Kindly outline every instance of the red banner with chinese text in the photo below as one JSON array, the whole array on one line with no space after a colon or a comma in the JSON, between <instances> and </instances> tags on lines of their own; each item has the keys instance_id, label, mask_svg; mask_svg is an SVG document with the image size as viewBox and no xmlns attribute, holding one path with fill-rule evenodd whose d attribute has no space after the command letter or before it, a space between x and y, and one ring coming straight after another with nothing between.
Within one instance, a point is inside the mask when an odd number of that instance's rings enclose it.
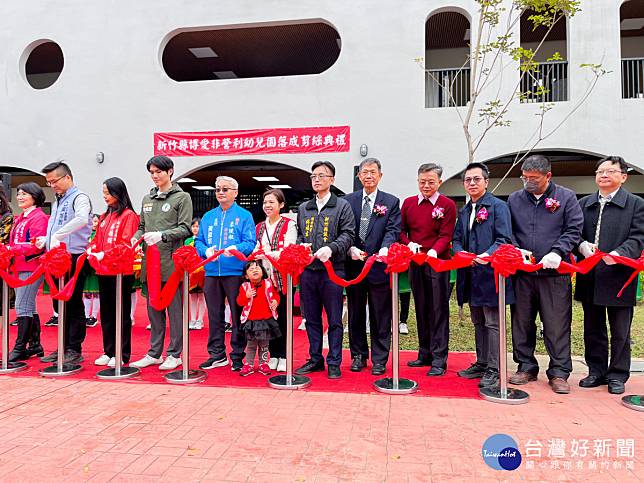
<instances>
[{"instance_id":1,"label":"red banner with chinese text","mask_svg":"<svg viewBox=\"0 0 644 483\"><path fill-rule=\"evenodd\" d=\"M333 126L327 127L286 128L227 131L160 133L154 133L154 155L181 156L245 155L250 154L291 154L314 153L348 152L350 148L350 126Z\"/></svg>"}]
</instances>

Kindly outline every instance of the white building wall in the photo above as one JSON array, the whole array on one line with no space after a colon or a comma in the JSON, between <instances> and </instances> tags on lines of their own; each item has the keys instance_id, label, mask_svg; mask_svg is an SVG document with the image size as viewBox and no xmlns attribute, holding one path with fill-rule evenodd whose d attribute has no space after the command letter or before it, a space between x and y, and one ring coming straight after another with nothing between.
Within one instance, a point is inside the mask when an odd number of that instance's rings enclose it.
<instances>
[{"instance_id":1,"label":"white building wall","mask_svg":"<svg viewBox=\"0 0 644 483\"><path fill-rule=\"evenodd\" d=\"M5 0L0 18L0 139L4 163L37 171L45 164L62 156L71 162L78 184L100 202L101 180L114 175L124 177L136 204L151 185L144 166L153 153L152 135L156 131L199 131L349 124L351 128L351 152L323 156L337 165L337 186L346 191L351 190L353 166L360 162L359 145L368 144L370 156L376 156L384 162L383 189L405 196L415 192L416 167L422 162L437 161L445 167L445 178L460 172L467 158L462 131L454 109L424 109L424 71L414 59L425 56L425 21L433 10L456 5L469 13L474 24L477 16L474 0L353 0L349 2L337 0L138 0L134 2L86 0L31 1ZM335 65L320 75L175 83L164 73L160 60L163 43L175 29L323 18L336 28L342 39L342 51ZM612 73L604 77L587 100L562 127L539 146L544 149L567 149L590 153L622 155L629 162L644 169L641 142L644 119L644 99L621 100L620 65L619 2L612 0L583 0L583 11L568 22L570 101L557 104L546 120L546 130L559 124L582 97L591 75L577 66L582 63L601 63ZM57 41L65 54L65 67L58 81L49 89L33 90L20 72L21 58L27 46L40 38ZM515 103L511 108L512 128L496 129L477 155L481 162L523 149L533 133L538 106ZM178 177L206 165L235 158L210 157L175 158ZM264 158L307 169L320 155L278 155ZM502 91L509 92L516 83L516 69L511 65L500 78ZM105 164L97 165L94 153L105 152Z\"/></svg>"}]
</instances>

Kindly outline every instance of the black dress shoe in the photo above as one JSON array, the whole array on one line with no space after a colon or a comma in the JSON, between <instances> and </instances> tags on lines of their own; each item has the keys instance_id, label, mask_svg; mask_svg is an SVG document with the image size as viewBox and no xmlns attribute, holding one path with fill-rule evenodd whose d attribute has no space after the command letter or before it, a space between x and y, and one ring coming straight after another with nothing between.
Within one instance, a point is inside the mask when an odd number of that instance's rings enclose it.
<instances>
[{"instance_id":1,"label":"black dress shoe","mask_svg":"<svg viewBox=\"0 0 644 483\"><path fill-rule=\"evenodd\" d=\"M623 394L625 391L625 383L621 381L617 380L611 380L608 380L608 392L611 394Z\"/></svg>"},{"instance_id":2,"label":"black dress shoe","mask_svg":"<svg viewBox=\"0 0 644 483\"><path fill-rule=\"evenodd\" d=\"M352 363L350 367L350 371L355 372L359 372L364 368L366 367L366 363L365 360L363 360L362 356L356 356L355 358L354 356Z\"/></svg>"},{"instance_id":3,"label":"black dress shoe","mask_svg":"<svg viewBox=\"0 0 644 483\"><path fill-rule=\"evenodd\" d=\"M608 384L608 381L603 377L592 375L582 378L579 382L579 386L583 388L592 388Z\"/></svg>"},{"instance_id":4,"label":"black dress shoe","mask_svg":"<svg viewBox=\"0 0 644 483\"><path fill-rule=\"evenodd\" d=\"M372 375L384 375L386 371L386 367L385 364L377 363L376 363L372 365L372 372L371 370Z\"/></svg>"},{"instance_id":5,"label":"black dress shoe","mask_svg":"<svg viewBox=\"0 0 644 483\"><path fill-rule=\"evenodd\" d=\"M457 374L460 377L468 379L474 379L483 377L487 369L487 365L480 364L479 362L474 362L471 366L464 370L458 371Z\"/></svg>"},{"instance_id":6,"label":"black dress shoe","mask_svg":"<svg viewBox=\"0 0 644 483\"><path fill-rule=\"evenodd\" d=\"M479 382L478 386L481 388L496 385L499 383L499 373L495 370L487 370Z\"/></svg>"},{"instance_id":7,"label":"black dress shoe","mask_svg":"<svg viewBox=\"0 0 644 483\"><path fill-rule=\"evenodd\" d=\"M315 362L309 359L306 363L296 370L295 373L299 375L303 375L308 374L314 372L319 372L324 371L325 366L324 365L324 361L322 360Z\"/></svg>"},{"instance_id":8,"label":"black dress shoe","mask_svg":"<svg viewBox=\"0 0 644 483\"><path fill-rule=\"evenodd\" d=\"M409 367L416 367L431 366L430 362L426 360L418 358L418 359L406 362Z\"/></svg>"},{"instance_id":9,"label":"black dress shoe","mask_svg":"<svg viewBox=\"0 0 644 483\"><path fill-rule=\"evenodd\" d=\"M443 368L432 366L430 370L428 371L426 375L429 376L441 376L445 374L446 370L447 369Z\"/></svg>"},{"instance_id":10,"label":"black dress shoe","mask_svg":"<svg viewBox=\"0 0 644 483\"><path fill-rule=\"evenodd\" d=\"M328 378L331 379L337 379L341 377L341 371L339 367L340 366L332 365L328 365Z\"/></svg>"}]
</instances>

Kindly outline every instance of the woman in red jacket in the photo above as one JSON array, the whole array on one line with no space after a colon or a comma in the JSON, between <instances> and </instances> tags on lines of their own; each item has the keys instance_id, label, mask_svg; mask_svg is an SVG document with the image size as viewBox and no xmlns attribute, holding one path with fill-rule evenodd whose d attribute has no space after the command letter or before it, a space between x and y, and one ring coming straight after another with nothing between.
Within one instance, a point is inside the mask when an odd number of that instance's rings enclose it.
<instances>
[{"instance_id":1,"label":"woman in red jacket","mask_svg":"<svg viewBox=\"0 0 644 483\"><path fill-rule=\"evenodd\" d=\"M37 248L33 242L40 236L46 236L48 217L41 209L45 201L45 195L40 186L33 182L20 184L17 188L17 204L23 212L15 217L9 240L9 247L14 255L14 263L13 267L20 279L25 280L38 268L39 264L35 258L44 250ZM9 355L9 362L25 360L34 355L40 357L44 355L43 347L40 342L40 323L36 309L36 296L43 280L42 276L31 284L16 289L16 300L15 305L18 324L18 332L15 347Z\"/></svg>"},{"instance_id":2,"label":"woman in red jacket","mask_svg":"<svg viewBox=\"0 0 644 483\"><path fill-rule=\"evenodd\" d=\"M114 368L115 358L116 288L116 276L108 274L101 270L100 262L103 258L106 251L119 244L125 244L130 245L130 241L139 226L139 217L134 211L125 183L120 178L114 177L106 180L103 185L103 197L107 205L107 211L100 216L96 233L87 250L89 255L97 260L100 264L95 264L99 282L100 313L103 338L104 352L95 362L96 365L107 365ZM135 275L123 275L122 291L120 295L122 302L122 351L123 363L128 363L131 353L131 293Z\"/></svg>"}]
</instances>

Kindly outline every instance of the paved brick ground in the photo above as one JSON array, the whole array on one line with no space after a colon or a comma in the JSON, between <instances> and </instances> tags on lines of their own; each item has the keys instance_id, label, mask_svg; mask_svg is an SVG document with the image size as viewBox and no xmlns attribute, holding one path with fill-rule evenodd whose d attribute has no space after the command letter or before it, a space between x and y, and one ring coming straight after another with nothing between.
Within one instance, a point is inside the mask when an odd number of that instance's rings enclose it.
<instances>
[{"instance_id":1,"label":"paved brick ground","mask_svg":"<svg viewBox=\"0 0 644 483\"><path fill-rule=\"evenodd\" d=\"M561 396L551 393L543 379L526 387L533 400L524 406L503 406L476 400L342 393L286 392L269 389L242 389L131 384L124 382L58 380L0 377L0 481L172 481L293 481L297 482L374 481L410 482L419 481L503 481L524 479L538 481L637 481L644 478L644 414L623 408L618 397L608 395L605 388L586 390L574 388L571 395ZM489 436L498 432L513 435L524 454L524 465L515 472L499 472L486 467L481 456L482 442ZM572 470L553 469L555 458L547 458L548 440L556 438L566 441L566 455L573 439L609 439L613 447L609 458L562 458L557 463L572 462ZM634 439L634 456L615 458L617 439ZM530 440L543 443L543 458L525 458L525 444ZM633 377L627 389L644 394L644 377ZM588 469L590 460L598 461L597 469ZM534 470L527 467L526 461L536 462ZM583 470L575 467L579 461L585 462ZM599 467L605 459L610 469Z\"/></svg>"}]
</instances>

